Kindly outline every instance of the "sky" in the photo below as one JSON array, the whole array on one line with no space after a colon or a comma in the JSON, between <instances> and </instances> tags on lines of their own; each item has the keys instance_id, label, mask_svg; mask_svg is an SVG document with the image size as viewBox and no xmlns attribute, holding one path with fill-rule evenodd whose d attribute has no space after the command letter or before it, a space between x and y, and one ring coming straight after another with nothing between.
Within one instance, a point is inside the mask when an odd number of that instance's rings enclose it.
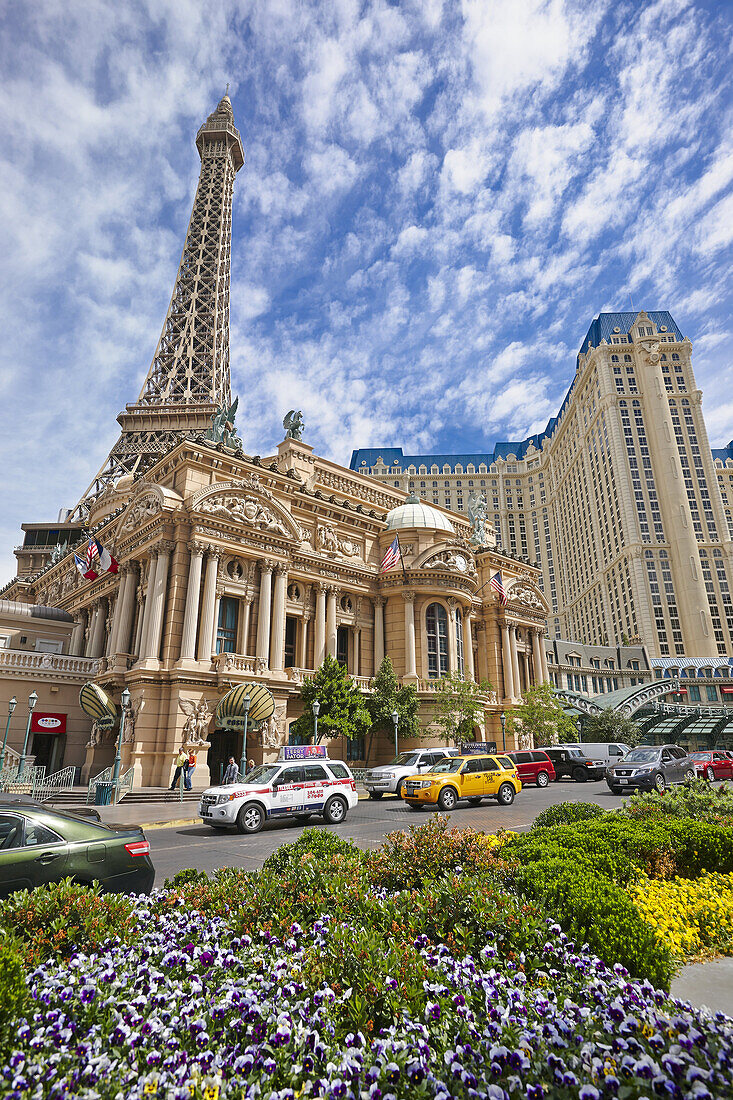
<instances>
[{"instance_id":1,"label":"sky","mask_svg":"<svg viewBox=\"0 0 733 1100\"><path fill-rule=\"evenodd\" d=\"M667 309L689 339L712 446L733 438L732 293L727 275L733 235L730 4L727 0L453 0L324 0L123 0L109 1L4 0L0 25L0 583L12 575L21 521L52 521L80 498L118 436L117 414L138 395L154 352L172 289L198 176L195 134L228 85L247 160L236 181L233 220L231 316L232 385L240 397L238 427L248 453L272 454L289 408L303 409L305 439L319 453L347 465L353 446L402 446L407 453L492 450L496 440L525 438L554 416L573 377L576 353L591 321L601 310Z\"/></svg>"}]
</instances>

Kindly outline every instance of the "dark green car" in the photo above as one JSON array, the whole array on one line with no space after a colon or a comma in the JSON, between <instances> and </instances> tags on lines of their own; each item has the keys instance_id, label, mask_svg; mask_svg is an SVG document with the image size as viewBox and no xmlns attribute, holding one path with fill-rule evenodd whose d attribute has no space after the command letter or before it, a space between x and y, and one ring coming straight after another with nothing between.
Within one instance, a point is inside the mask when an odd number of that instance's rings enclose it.
<instances>
[{"instance_id":1,"label":"dark green car","mask_svg":"<svg viewBox=\"0 0 733 1100\"><path fill-rule=\"evenodd\" d=\"M149 843L140 827L105 825L94 812L87 815L48 809L40 804L27 801L2 799L0 803L0 897L7 896L17 890L28 889L69 878L85 885L97 880L105 891L149 894L152 888L155 874L149 853Z\"/></svg>"}]
</instances>

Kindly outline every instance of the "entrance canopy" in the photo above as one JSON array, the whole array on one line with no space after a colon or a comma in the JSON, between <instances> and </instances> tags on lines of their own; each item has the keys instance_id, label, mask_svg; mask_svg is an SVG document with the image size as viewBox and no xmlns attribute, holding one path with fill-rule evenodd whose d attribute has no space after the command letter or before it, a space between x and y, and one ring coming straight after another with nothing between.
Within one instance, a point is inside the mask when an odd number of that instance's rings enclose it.
<instances>
[{"instance_id":1,"label":"entrance canopy","mask_svg":"<svg viewBox=\"0 0 733 1100\"><path fill-rule=\"evenodd\" d=\"M99 726L105 728L111 728L117 718L117 708L104 690L96 684L90 681L81 688L79 699L81 707L86 714Z\"/></svg>"},{"instance_id":2,"label":"entrance canopy","mask_svg":"<svg viewBox=\"0 0 733 1100\"><path fill-rule=\"evenodd\" d=\"M244 728L246 721L259 722L268 718L274 713L275 707L274 696L264 684L243 683L230 690L220 701L216 710L216 726L237 729Z\"/></svg>"},{"instance_id":3,"label":"entrance canopy","mask_svg":"<svg viewBox=\"0 0 733 1100\"><path fill-rule=\"evenodd\" d=\"M679 679L675 679L662 682L656 681L624 688L611 692L590 697L570 690L556 689L555 694L566 708L573 708L587 715L597 715L608 709L628 717L646 705L658 698L679 689Z\"/></svg>"}]
</instances>

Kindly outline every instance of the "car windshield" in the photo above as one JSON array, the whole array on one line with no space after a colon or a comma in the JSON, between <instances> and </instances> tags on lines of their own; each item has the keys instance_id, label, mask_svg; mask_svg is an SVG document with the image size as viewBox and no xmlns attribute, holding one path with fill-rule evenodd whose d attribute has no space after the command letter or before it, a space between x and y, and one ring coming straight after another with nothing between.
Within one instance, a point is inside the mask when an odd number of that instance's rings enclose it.
<instances>
[{"instance_id":1,"label":"car windshield","mask_svg":"<svg viewBox=\"0 0 733 1100\"><path fill-rule=\"evenodd\" d=\"M278 765L260 765L247 773L245 780L246 784L266 784L270 782L278 771Z\"/></svg>"},{"instance_id":2,"label":"car windshield","mask_svg":"<svg viewBox=\"0 0 733 1100\"><path fill-rule=\"evenodd\" d=\"M440 761L440 762L433 766L432 771L435 773L451 773L458 772L463 762L461 758L455 757L457 758L448 758Z\"/></svg>"},{"instance_id":3,"label":"car windshield","mask_svg":"<svg viewBox=\"0 0 733 1100\"><path fill-rule=\"evenodd\" d=\"M393 759L387 766L413 766L417 763L418 757L416 752L403 752Z\"/></svg>"},{"instance_id":4,"label":"car windshield","mask_svg":"<svg viewBox=\"0 0 733 1100\"><path fill-rule=\"evenodd\" d=\"M710 753L703 751L689 753L690 759L697 760L706 760L710 759Z\"/></svg>"},{"instance_id":5,"label":"car windshield","mask_svg":"<svg viewBox=\"0 0 733 1100\"><path fill-rule=\"evenodd\" d=\"M658 758L659 750L654 748L641 749L641 748L630 751L623 759L624 761L637 762L653 762Z\"/></svg>"}]
</instances>

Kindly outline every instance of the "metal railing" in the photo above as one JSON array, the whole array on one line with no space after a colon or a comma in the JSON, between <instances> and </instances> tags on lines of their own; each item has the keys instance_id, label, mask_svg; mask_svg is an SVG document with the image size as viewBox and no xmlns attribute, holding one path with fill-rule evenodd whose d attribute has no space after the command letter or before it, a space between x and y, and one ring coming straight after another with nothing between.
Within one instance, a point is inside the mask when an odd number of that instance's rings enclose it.
<instances>
[{"instance_id":1,"label":"metal railing","mask_svg":"<svg viewBox=\"0 0 733 1100\"><path fill-rule=\"evenodd\" d=\"M44 775L38 784L34 796L40 801L47 801L54 798L59 794L73 788L76 769L73 765L62 769L50 775Z\"/></svg>"},{"instance_id":2,"label":"metal railing","mask_svg":"<svg viewBox=\"0 0 733 1100\"><path fill-rule=\"evenodd\" d=\"M10 794L24 794L33 798L37 797L36 792L41 786L45 773L45 766L26 766L21 773L19 767L4 769L0 776L0 791Z\"/></svg>"},{"instance_id":3,"label":"metal railing","mask_svg":"<svg viewBox=\"0 0 733 1100\"><path fill-rule=\"evenodd\" d=\"M112 768L111 765L89 781L86 799L86 803L95 802L96 798L96 789L98 784L111 782L112 776Z\"/></svg>"},{"instance_id":4,"label":"metal railing","mask_svg":"<svg viewBox=\"0 0 733 1100\"><path fill-rule=\"evenodd\" d=\"M86 803L97 804L97 789L100 785L113 783L113 767L109 766L89 781L86 799ZM109 804L117 804L132 790L134 766L131 766L126 772L119 776Z\"/></svg>"}]
</instances>

